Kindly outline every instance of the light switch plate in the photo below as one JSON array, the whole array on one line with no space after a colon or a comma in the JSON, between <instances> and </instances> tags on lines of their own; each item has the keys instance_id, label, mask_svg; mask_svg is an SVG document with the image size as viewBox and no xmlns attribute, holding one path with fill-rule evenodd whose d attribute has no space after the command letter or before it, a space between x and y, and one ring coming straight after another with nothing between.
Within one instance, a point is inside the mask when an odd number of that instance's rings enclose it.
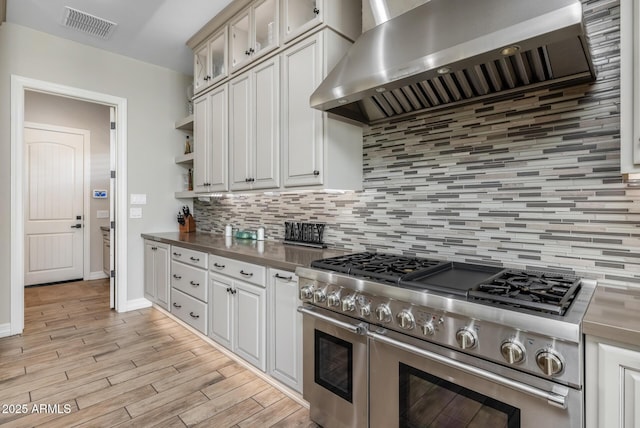
<instances>
[{"instance_id":1,"label":"light switch plate","mask_svg":"<svg viewBox=\"0 0 640 428\"><path fill-rule=\"evenodd\" d=\"M96 218L101 219L109 218L109 211L107 210L97 210L96 214Z\"/></svg>"},{"instance_id":2,"label":"light switch plate","mask_svg":"<svg viewBox=\"0 0 640 428\"><path fill-rule=\"evenodd\" d=\"M144 205L148 202L146 201L147 195L145 194L131 194L130 197L130 204L133 205Z\"/></svg>"},{"instance_id":3,"label":"light switch plate","mask_svg":"<svg viewBox=\"0 0 640 428\"><path fill-rule=\"evenodd\" d=\"M130 213L129 217L133 219L143 218L142 217L142 208L138 207L131 207L130 209Z\"/></svg>"}]
</instances>

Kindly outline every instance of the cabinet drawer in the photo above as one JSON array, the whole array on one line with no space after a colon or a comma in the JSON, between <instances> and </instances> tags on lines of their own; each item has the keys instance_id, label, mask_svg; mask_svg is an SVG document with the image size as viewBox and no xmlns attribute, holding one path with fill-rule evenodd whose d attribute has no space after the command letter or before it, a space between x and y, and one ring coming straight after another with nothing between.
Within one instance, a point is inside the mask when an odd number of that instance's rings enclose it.
<instances>
[{"instance_id":1,"label":"cabinet drawer","mask_svg":"<svg viewBox=\"0 0 640 428\"><path fill-rule=\"evenodd\" d=\"M171 265L171 286L181 291L206 303L207 301L207 271L202 269L181 263L174 260Z\"/></svg>"},{"instance_id":2,"label":"cabinet drawer","mask_svg":"<svg viewBox=\"0 0 640 428\"><path fill-rule=\"evenodd\" d=\"M172 302L170 310L174 315L180 319L206 335L207 333L207 305L204 303L192 297L185 294L174 288L171 288L171 302Z\"/></svg>"},{"instance_id":3,"label":"cabinet drawer","mask_svg":"<svg viewBox=\"0 0 640 428\"><path fill-rule=\"evenodd\" d=\"M254 284L264 288L266 280L266 267L231 259L214 255L209 255L210 259L210 271L222 274Z\"/></svg>"},{"instance_id":4,"label":"cabinet drawer","mask_svg":"<svg viewBox=\"0 0 640 428\"><path fill-rule=\"evenodd\" d=\"M176 260L195 266L202 268L207 269L207 254L202 252L188 249L180 247L172 246L172 259Z\"/></svg>"}]
</instances>

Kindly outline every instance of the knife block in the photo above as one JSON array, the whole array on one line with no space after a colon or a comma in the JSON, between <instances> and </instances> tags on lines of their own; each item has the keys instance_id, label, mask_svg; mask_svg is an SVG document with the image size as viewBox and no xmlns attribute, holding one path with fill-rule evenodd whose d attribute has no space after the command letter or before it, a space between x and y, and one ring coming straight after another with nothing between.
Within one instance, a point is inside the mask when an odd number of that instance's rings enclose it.
<instances>
[{"instance_id":1,"label":"knife block","mask_svg":"<svg viewBox=\"0 0 640 428\"><path fill-rule=\"evenodd\" d=\"M185 217L185 225L179 224L179 232L182 233L189 233L194 232L196 231L195 222L193 216L189 215Z\"/></svg>"}]
</instances>

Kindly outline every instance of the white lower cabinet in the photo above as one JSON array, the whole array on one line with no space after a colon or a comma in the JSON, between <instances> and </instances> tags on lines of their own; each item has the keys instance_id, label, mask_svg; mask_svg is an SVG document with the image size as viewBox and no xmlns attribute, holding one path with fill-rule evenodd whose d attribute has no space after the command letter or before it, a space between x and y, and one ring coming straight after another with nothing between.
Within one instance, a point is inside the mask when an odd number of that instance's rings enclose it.
<instances>
[{"instance_id":1,"label":"white lower cabinet","mask_svg":"<svg viewBox=\"0 0 640 428\"><path fill-rule=\"evenodd\" d=\"M586 413L586 428L640 428L640 347L622 344L596 337L586 336L586 373L585 377Z\"/></svg>"},{"instance_id":2,"label":"white lower cabinet","mask_svg":"<svg viewBox=\"0 0 640 428\"><path fill-rule=\"evenodd\" d=\"M265 312L266 306L266 293L265 289L246 283L234 281L234 285L235 333L234 337L235 341L234 351L244 359L258 367L263 371L266 371L266 316Z\"/></svg>"},{"instance_id":3,"label":"white lower cabinet","mask_svg":"<svg viewBox=\"0 0 640 428\"><path fill-rule=\"evenodd\" d=\"M209 336L217 342L232 350L233 324L233 295L231 292L233 285L233 280L215 274L211 274L209 279L211 300L210 307L210 332Z\"/></svg>"},{"instance_id":4,"label":"white lower cabinet","mask_svg":"<svg viewBox=\"0 0 640 428\"><path fill-rule=\"evenodd\" d=\"M210 324L209 335L212 339L226 347L248 362L266 372L266 291L263 280L261 285L257 285L237 279L211 272L209 272L209 283L211 300L210 307ZM240 269L244 274L251 273L252 265L246 264L246 268ZM257 266L258 270L263 268Z\"/></svg>"},{"instance_id":5,"label":"white lower cabinet","mask_svg":"<svg viewBox=\"0 0 640 428\"><path fill-rule=\"evenodd\" d=\"M206 253L185 248L173 246L171 250L171 297L172 297L170 310L175 316L204 334L207 335L208 317L207 304L208 300L207 271L208 261Z\"/></svg>"},{"instance_id":6,"label":"white lower cabinet","mask_svg":"<svg viewBox=\"0 0 640 428\"><path fill-rule=\"evenodd\" d=\"M183 321L204 334L207 332L207 304L197 299L174 288L172 288L171 295L171 313Z\"/></svg>"},{"instance_id":7,"label":"white lower cabinet","mask_svg":"<svg viewBox=\"0 0 640 428\"><path fill-rule=\"evenodd\" d=\"M302 315L296 311L300 303L298 289L298 278L293 273L276 269L269 269L268 273L269 283L269 322L268 326L269 338L269 358L268 373L274 378L293 389L302 392Z\"/></svg>"},{"instance_id":8,"label":"white lower cabinet","mask_svg":"<svg viewBox=\"0 0 640 428\"><path fill-rule=\"evenodd\" d=\"M144 240L144 292L146 297L163 308L168 309L169 299L169 292L170 246L165 244L150 240Z\"/></svg>"}]
</instances>

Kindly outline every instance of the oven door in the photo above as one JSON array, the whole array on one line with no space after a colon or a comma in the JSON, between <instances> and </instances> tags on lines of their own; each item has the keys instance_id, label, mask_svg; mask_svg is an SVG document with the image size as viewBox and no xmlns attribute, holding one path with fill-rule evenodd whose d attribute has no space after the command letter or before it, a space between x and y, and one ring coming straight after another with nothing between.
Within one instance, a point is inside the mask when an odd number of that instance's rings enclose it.
<instances>
[{"instance_id":1,"label":"oven door","mask_svg":"<svg viewBox=\"0 0 640 428\"><path fill-rule=\"evenodd\" d=\"M580 428L583 423L582 392L555 383L446 348L391 331L379 328L368 333L370 340L370 412L371 427L419 427L436 426L459 427L563 427Z\"/></svg>"},{"instance_id":2,"label":"oven door","mask_svg":"<svg viewBox=\"0 0 640 428\"><path fill-rule=\"evenodd\" d=\"M368 427L368 355L367 324L317 307L306 305L298 308L303 315L303 396L310 404L310 416L313 421L324 427Z\"/></svg>"}]
</instances>

